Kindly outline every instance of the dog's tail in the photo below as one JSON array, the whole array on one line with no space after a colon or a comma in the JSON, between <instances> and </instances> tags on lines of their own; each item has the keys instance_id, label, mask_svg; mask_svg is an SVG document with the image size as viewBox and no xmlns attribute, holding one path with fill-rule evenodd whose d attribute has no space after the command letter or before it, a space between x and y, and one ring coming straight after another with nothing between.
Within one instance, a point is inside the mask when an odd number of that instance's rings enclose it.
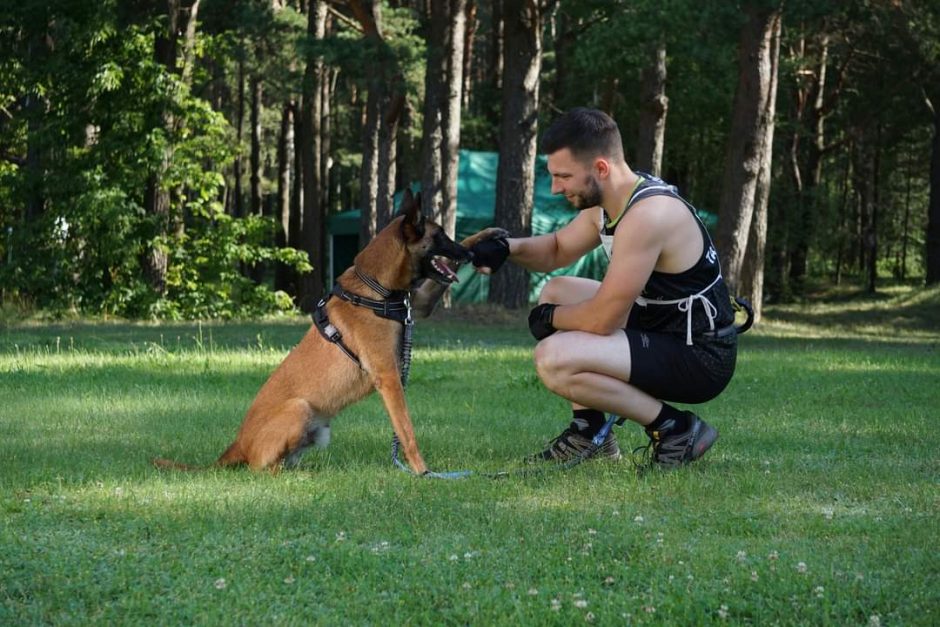
<instances>
[{"instance_id":1,"label":"dog's tail","mask_svg":"<svg viewBox=\"0 0 940 627\"><path fill-rule=\"evenodd\" d=\"M192 472L206 470L211 467L221 467L238 466L247 463L237 441L229 446L226 450L212 466L195 466L186 464L163 458L153 458L152 463L156 468L164 470L174 470Z\"/></svg>"},{"instance_id":2,"label":"dog's tail","mask_svg":"<svg viewBox=\"0 0 940 627\"><path fill-rule=\"evenodd\" d=\"M190 472L194 471L205 470L205 468L185 464L171 460L162 458L154 458L152 461L153 466L162 470L171 470L186 471Z\"/></svg>"}]
</instances>

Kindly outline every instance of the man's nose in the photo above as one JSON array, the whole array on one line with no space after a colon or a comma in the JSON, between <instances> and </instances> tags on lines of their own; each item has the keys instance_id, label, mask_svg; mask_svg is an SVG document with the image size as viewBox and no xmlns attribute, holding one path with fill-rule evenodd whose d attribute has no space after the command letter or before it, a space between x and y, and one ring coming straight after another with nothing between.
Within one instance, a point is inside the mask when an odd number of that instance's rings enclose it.
<instances>
[{"instance_id":1,"label":"man's nose","mask_svg":"<svg viewBox=\"0 0 940 627\"><path fill-rule=\"evenodd\" d=\"M564 186L560 182L553 180L551 187L551 194L560 194L564 192Z\"/></svg>"}]
</instances>

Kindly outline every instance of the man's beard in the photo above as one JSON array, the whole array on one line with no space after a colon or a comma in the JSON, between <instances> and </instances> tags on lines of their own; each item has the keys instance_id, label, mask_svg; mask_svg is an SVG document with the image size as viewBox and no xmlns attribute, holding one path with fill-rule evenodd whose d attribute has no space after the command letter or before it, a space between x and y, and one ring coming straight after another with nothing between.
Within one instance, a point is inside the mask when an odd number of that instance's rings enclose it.
<instances>
[{"instance_id":1,"label":"man's beard","mask_svg":"<svg viewBox=\"0 0 940 627\"><path fill-rule=\"evenodd\" d=\"M600 205L602 200L601 190L595 178L590 174L585 181L585 190L575 196L572 203L578 210L582 210Z\"/></svg>"}]
</instances>

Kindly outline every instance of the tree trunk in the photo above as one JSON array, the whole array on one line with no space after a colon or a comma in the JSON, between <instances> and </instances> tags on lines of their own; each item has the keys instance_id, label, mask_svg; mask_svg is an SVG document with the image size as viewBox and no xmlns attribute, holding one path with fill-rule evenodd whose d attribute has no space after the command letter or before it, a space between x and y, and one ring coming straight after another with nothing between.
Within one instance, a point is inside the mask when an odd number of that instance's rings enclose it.
<instances>
[{"instance_id":1,"label":"tree trunk","mask_svg":"<svg viewBox=\"0 0 940 627\"><path fill-rule=\"evenodd\" d=\"M261 159L262 129L261 119L262 109L262 95L263 85L260 77L254 76L251 81L251 100L250 123L251 127L250 146L250 212L256 216L262 216L262 163Z\"/></svg>"},{"instance_id":2,"label":"tree trunk","mask_svg":"<svg viewBox=\"0 0 940 627\"><path fill-rule=\"evenodd\" d=\"M665 92L667 73L665 43L660 42L654 50L650 64L643 72L641 91L641 104L639 120L639 133L635 166L640 170L659 176L661 172L668 99Z\"/></svg>"},{"instance_id":3,"label":"tree trunk","mask_svg":"<svg viewBox=\"0 0 940 627\"><path fill-rule=\"evenodd\" d=\"M719 211L718 242L724 276L733 293L743 287L744 268L755 211L762 204L759 196L767 191L761 184L762 171L770 157L771 146L766 139L772 136L775 94L776 50L781 24L780 9L760 9L748 7L748 20L742 30L739 51L739 79L735 94L730 141L727 153ZM751 303L756 307L761 307L759 301Z\"/></svg>"},{"instance_id":4,"label":"tree trunk","mask_svg":"<svg viewBox=\"0 0 940 627\"><path fill-rule=\"evenodd\" d=\"M299 307L306 312L312 312L323 293L325 282L325 217L321 203L322 194L321 137L322 99L321 82L323 78L323 59L319 54L308 57L303 81L302 134L301 144L303 151L303 207L301 231L301 250L307 253L312 270L302 275L299 282ZM324 0L313 0L309 6L307 32L311 38L318 41L324 39L327 6Z\"/></svg>"},{"instance_id":5,"label":"tree trunk","mask_svg":"<svg viewBox=\"0 0 940 627\"><path fill-rule=\"evenodd\" d=\"M928 220L926 232L926 285L932 285L940 283L940 103L937 107L931 106L931 113L933 114L934 132L931 151L928 215Z\"/></svg>"},{"instance_id":6,"label":"tree trunk","mask_svg":"<svg viewBox=\"0 0 940 627\"><path fill-rule=\"evenodd\" d=\"M822 159L825 142L825 100L829 43L829 35L823 32L818 39L818 68L811 70L813 79L807 87L798 91L797 121L792 142L791 157L796 185L797 207L795 218L788 239L790 245L788 281L795 293L800 294L804 291L804 284L807 273L810 244L816 229L817 199L822 172ZM805 149L800 150L802 137L808 138Z\"/></svg>"},{"instance_id":7,"label":"tree trunk","mask_svg":"<svg viewBox=\"0 0 940 627\"><path fill-rule=\"evenodd\" d=\"M360 245L365 245L390 219L394 211L393 200L396 176L396 153L398 124L406 103L402 74L393 50L389 47L381 32L381 23L380 3L374 2L367 6L360 0L348 0L349 7L362 27L364 37L374 56L367 69L368 81L367 112L363 132L363 149L361 179L361 208Z\"/></svg>"},{"instance_id":8,"label":"tree trunk","mask_svg":"<svg viewBox=\"0 0 940 627\"><path fill-rule=\"evenodd\" d=\"M170 234L171 210L170 192L166 187L163 180L172 160L172 147L167 147L160 161L148 176L144 192L144 212L149 217L151 228L146 249L141 258L142 271L153 291L161 297L166 291L166 278L168 266L167 239ZM154 39L154 59L169 71L185 78L191 75L191 69L185 65L191 61L191 51L194 45L199 0L167 0L168 18L167 28ZM153 126L162 128L168 136L172 136L176 121L168 103L153 121ZM178 61L179 33L184 33L182 64Z\"/></svg>"},{"instance_id":9,"label":"tree trunk","mask_svg":"<svg viewBox=\"0 0 940 627\"><path fill-rule=\"evenodd\" d=\"M758 173L752 221L748 236L747 253L743 261L740 292L753 306L755 323L761 319L762 311L764 274L768 218L768 208L772 178L772 161L776 96L779 72L779 52L782 22L782 14L778 11L770 26L770 70L768 92L765 104L764 121L762 135L758 138L762 143L760 150L762 156Z\"/></svg>"},{"instance_id":10,"label":"tree trunk","mask_svg":"<svg viewBox=\"0 0 940 627\"><path fill-rule=\"evenodd\" d=\"M531 233L539 94L543 25L548 3L522 0L503 0L505 37L505 67L501 103L500 144L501 150L497 174L496 189L495 223L517 236L526 236ZM490 282L489 301L510 308L524 307L529 301L529 273L515 264L507 264L501 271L493 275Z\"/></svg>"},{"instance_id":11,"label":"tree trunk","mask_svg":"<svg viewBox=\"0 0 940 627\"><path fill-rule=\"evenodd\" d=\"M466 0L451 0L431 3L430 35L428 45L422 153L423 157L422 196L425 212L443 226L450 237L455 237L457 204L457 177L460 135L461 92L463 81L464 40L466 19Z\"/></svg>"},{"instance_id":12,"label":"tree trunk","mask_svg":"<svg viewBox=\"0 0 940 627\"><path fill-rule=\"evenodd\" d=\"M276 232L276 248L283 248L290 245L291 217L291 169L294 158L294 139L293 104L287 101L282 108L280 129L277 147L277 177L278 185L277 190L276 213L278 217L278 228ZM283 264L277 263L275 273L275 289L289 293L292 291L292 284L296 280L291 269Z\"/></svg>"},{"instance_id":13,"label":"tree trunk","mask_svg":"<svg viewBox=\"0 0 940 627\"><path fill-rule=\"evenodd\" d=\"M234 177L232 215L240 218L245 216L243 197L242 183L243 179L243 162L242 151L245 104L245 73L243 53L239 53L237 72L238 92L236 106L235 122L236 148L233 161L233 173Z\"/></svg>"},{"instance_id":14,"label":"tree trunk","mask_svg":"<svg viewBox=\"0 0 940 627\"><path fill-rule=\"evenodd\" d=\"M466 25L463 49L463 66L462 70L463 82L461 93L461 109L465 110L469 107L472 84L472 69L473 53L478 25L477 14L477 4L476 0L467 0L466 9Z\"/></svg>"}]
</instances>

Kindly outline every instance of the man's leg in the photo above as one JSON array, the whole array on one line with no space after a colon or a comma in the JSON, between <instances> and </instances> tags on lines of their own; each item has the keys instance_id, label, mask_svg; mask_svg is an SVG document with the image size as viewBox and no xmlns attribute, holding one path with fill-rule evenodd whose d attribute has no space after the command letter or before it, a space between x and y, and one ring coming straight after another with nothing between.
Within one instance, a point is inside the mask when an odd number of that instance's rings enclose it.
<instances>
[{"instance_id":1,"label":"man's leg","mask_svg":"<svg viewBox=\"0 0 940 627\"><path fill-rule=\"evenodd\" d=\"M631 384L632 360L630 338L620 330L608 336L579 332L561 332L544 339L537 345L534 356L538 375L548 389L572 402L573 422L539 457L546 459L562 457L587 445L605 421L603 411L624 417L644 426L654 446L654 460L661 464L683 463L700 457L717 438L717 432L692 413L681 411ZM595 294L600 284L596 281L574 277L557 277L548 283L540 296L540 302L567 304L582 302ZM612 433L603 445L611 455L619 457L619 449Z\"/></svg>"},{"instance_id":2,"label":"man's leg","mask_svg":"<svg viewBox=\"0 0 940 627\"><path fill-rule=\"evenodd\" d=\"M577 406L588 407L627 418L644 426L650 424L658 417L663 405L661 401L630 384L631 360L630 346L626 336L621 330L605 336L575 331L557 333L541 341L535 348L535 365L540 378L549 390L567 399Z\"/></svg>"},{"instance_id":3,"label":"man's leg","mask_svg":"<svg viewBox=\"0 0 940 627\"><path fill-rule=\"evenodd\" d=\"M604 411L591 404L574 401L570 396L559 394L571 402L572 410L571 422L568 428L551 442L548 448L532 459L566 459L579 453L590 446L594 436L606 422ZM595 295L600 285L599 281L577 277L564 276L551 279L541 291L539 303L574 304L587 300ZM619 458L620 452L614 434L610 433L595 455ZM536 365L540 363L540 348L536 347ZM548 384L549 389L558 393Z\"/></svg>"}]
</instances>

